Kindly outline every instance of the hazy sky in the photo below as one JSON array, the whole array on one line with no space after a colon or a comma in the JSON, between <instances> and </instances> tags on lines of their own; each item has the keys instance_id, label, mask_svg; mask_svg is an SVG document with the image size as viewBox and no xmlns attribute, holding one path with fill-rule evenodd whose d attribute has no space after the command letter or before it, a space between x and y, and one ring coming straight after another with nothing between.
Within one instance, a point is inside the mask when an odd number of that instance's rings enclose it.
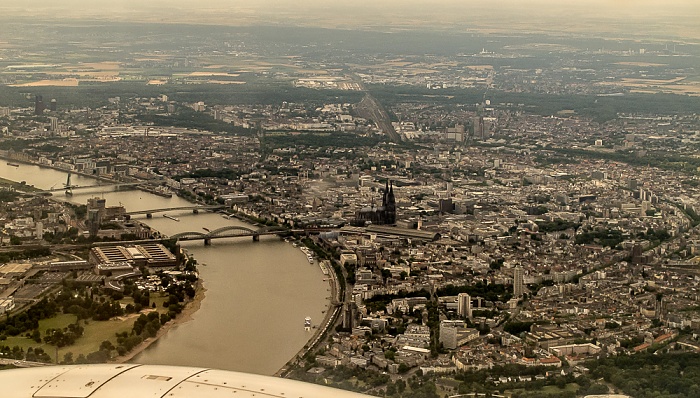
<instances>
[{"instance_id":1,"label":"hazy sky","mask_svg":"<svg viewBox=\"0 0 700 398\"><path fill-rule=\"evenodd\" d=\"M58 20L85 19L204 23L237 25L274 24L332 27L356 29L385 27L389 29L433 28L437 29L482 28L493 30L525 30L577 32L599 31L608 33L617 32L636 35L663 33L700 40L700 0L95 0L94 0L0 0L0 17L14 17L19 16Z\"/></svg>"},{"instance_id":2,"label":"hazy sky","mask_svg":"<svg viewBox=\"0 0 700 398\"><path fill-rule=\"evenodd\" d=\"M74 7L94 10L120 8L136 10L147 10L163 7L175 7L196 10L196 9L217 7L221 8L238 7L249 9L270 10L275 8L296 8L304 12L317 8L330 9L359 9L363 8L382 9L391 8L399 10L410 7L423 7L427 9L438 9L442 7L456 8L467 10L474 7L479 8L487 7L496 10L502 10L507 7L553 9L576 9L592 12L599 11L622 10L633 11L640 14L662 12L675 9L700 11L700 3L696 0L205 0L201 1L191 0L37 0L30 1L21 0L2 0L2 6L27 8L32 9Z\"/></svg>"}]
</instances>

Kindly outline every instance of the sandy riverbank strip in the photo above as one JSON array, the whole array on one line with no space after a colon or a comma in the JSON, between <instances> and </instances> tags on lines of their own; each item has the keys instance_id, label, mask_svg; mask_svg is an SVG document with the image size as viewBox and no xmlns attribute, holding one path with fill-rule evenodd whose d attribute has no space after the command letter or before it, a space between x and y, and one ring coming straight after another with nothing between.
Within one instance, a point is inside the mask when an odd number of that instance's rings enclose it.
<instances>
[{"instance_id":1,"label":"sandy riverbank strip","mask_svg":"<svg viewBox=\"0 0 700 398\"><path fill-rule=\"evenodd\" d=\"M145 339L144 341L123 356L117 356L109 361L113 363L124 363L131 360L165 335L173 327L187 322L193 319L193 315L200 309L202 300L205 298L206 291L201 280L197 282L195 297L186 303L181 313L174 319L168 322L159 329L155 337Z\"/></svg>"}]
</instances>

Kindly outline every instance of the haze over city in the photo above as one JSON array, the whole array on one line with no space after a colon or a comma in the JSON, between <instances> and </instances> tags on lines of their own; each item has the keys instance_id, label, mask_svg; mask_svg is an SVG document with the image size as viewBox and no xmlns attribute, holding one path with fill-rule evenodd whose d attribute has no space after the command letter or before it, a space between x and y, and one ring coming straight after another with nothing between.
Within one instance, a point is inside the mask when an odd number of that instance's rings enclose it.
<instances>
[{"instance_id":1,"label":"haze over city","mask_svg":"<svg viewBox=\"0 0 700 398\"><path fill-rule=\"evenodd\" d=\"M107 21L146 21L168 23L193 23L238 25L272 24L334 28L391 30L396 29L420 29L454 31L470 31L485 29L494 31L567 33L582 32L592 35L615 33L627 36L646 37L650 35L674 36L698 40L700 36L697 22L700 18L700 4L692 0L673 0L660 2L653 0L524 0L478 1L442 0L432 1L417 0L346 1L216 0L200 3L182 0L158 0L146 2L131 0L97 0L93 1L71 0L58 2L43 0L28 3L17 0L6 0L0 7L5 17L60 18L66 22L83 19L95 19Z\"/></svg>"}]
</instances>

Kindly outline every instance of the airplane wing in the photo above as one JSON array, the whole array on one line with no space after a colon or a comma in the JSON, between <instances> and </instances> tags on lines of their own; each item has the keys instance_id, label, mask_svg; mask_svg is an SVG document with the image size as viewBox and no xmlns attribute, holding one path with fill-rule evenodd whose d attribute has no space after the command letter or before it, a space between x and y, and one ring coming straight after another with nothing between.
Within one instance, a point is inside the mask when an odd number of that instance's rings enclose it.
<instances>
[{"instance_id":1,"label":"airplane wing","mask_svg":"<svg viewBox=\"0 0 700 398\"><path fill-rule=\"evenodd\" d=\"M245 398L249 397L270 398L313 398L317 397L352 398L368 397L361 394L298 381L266 376L202 368L149 365L123 364L102 364L94 365L51 366L6 370L0 371L1 397L6 398L199 398Z\"/></svg>"}]
</instances>

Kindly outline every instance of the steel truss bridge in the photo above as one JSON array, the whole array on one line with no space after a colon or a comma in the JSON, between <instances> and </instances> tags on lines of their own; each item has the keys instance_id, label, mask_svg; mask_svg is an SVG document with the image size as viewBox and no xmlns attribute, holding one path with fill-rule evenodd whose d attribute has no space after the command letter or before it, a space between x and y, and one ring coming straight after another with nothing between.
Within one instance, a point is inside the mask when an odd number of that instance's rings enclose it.
<instances>
[{"instance_id":1,"label":"steel truss bridge","mask_svg":"<svg viewBox=\"0 0 700 398\"><path fill-rule=\"evenodd\" d=\"M140 215L145 214L148 218L152 218L152 214L157 213L169 211L190 210L194 211L192 213L197 213L201 210L216 210L224 208L226 206L218 205L206 205L204 206L200 205L195 206L187 206L166 208L145 210L135 211L131 211L124 213L127 216Z\"/></svg>"},{"instance_id":2,"label":"steel truss bridge","mask_svg":"<svg viewBox=\"0 0 700 398\"><path fill-rule=\"evenodd\" d=\"M200 232L184 232L172 235L168 238L180 241L203 240L205 245L210 245L212 239L244 237L252 237L254 241L258 241L260 236L265 235L278 235L286 233L295 233L306 232L303 230L292 230L282 227L266 227L256 230L239 226L227 226L204 233Z\"/></svg>"}]
</instances>

